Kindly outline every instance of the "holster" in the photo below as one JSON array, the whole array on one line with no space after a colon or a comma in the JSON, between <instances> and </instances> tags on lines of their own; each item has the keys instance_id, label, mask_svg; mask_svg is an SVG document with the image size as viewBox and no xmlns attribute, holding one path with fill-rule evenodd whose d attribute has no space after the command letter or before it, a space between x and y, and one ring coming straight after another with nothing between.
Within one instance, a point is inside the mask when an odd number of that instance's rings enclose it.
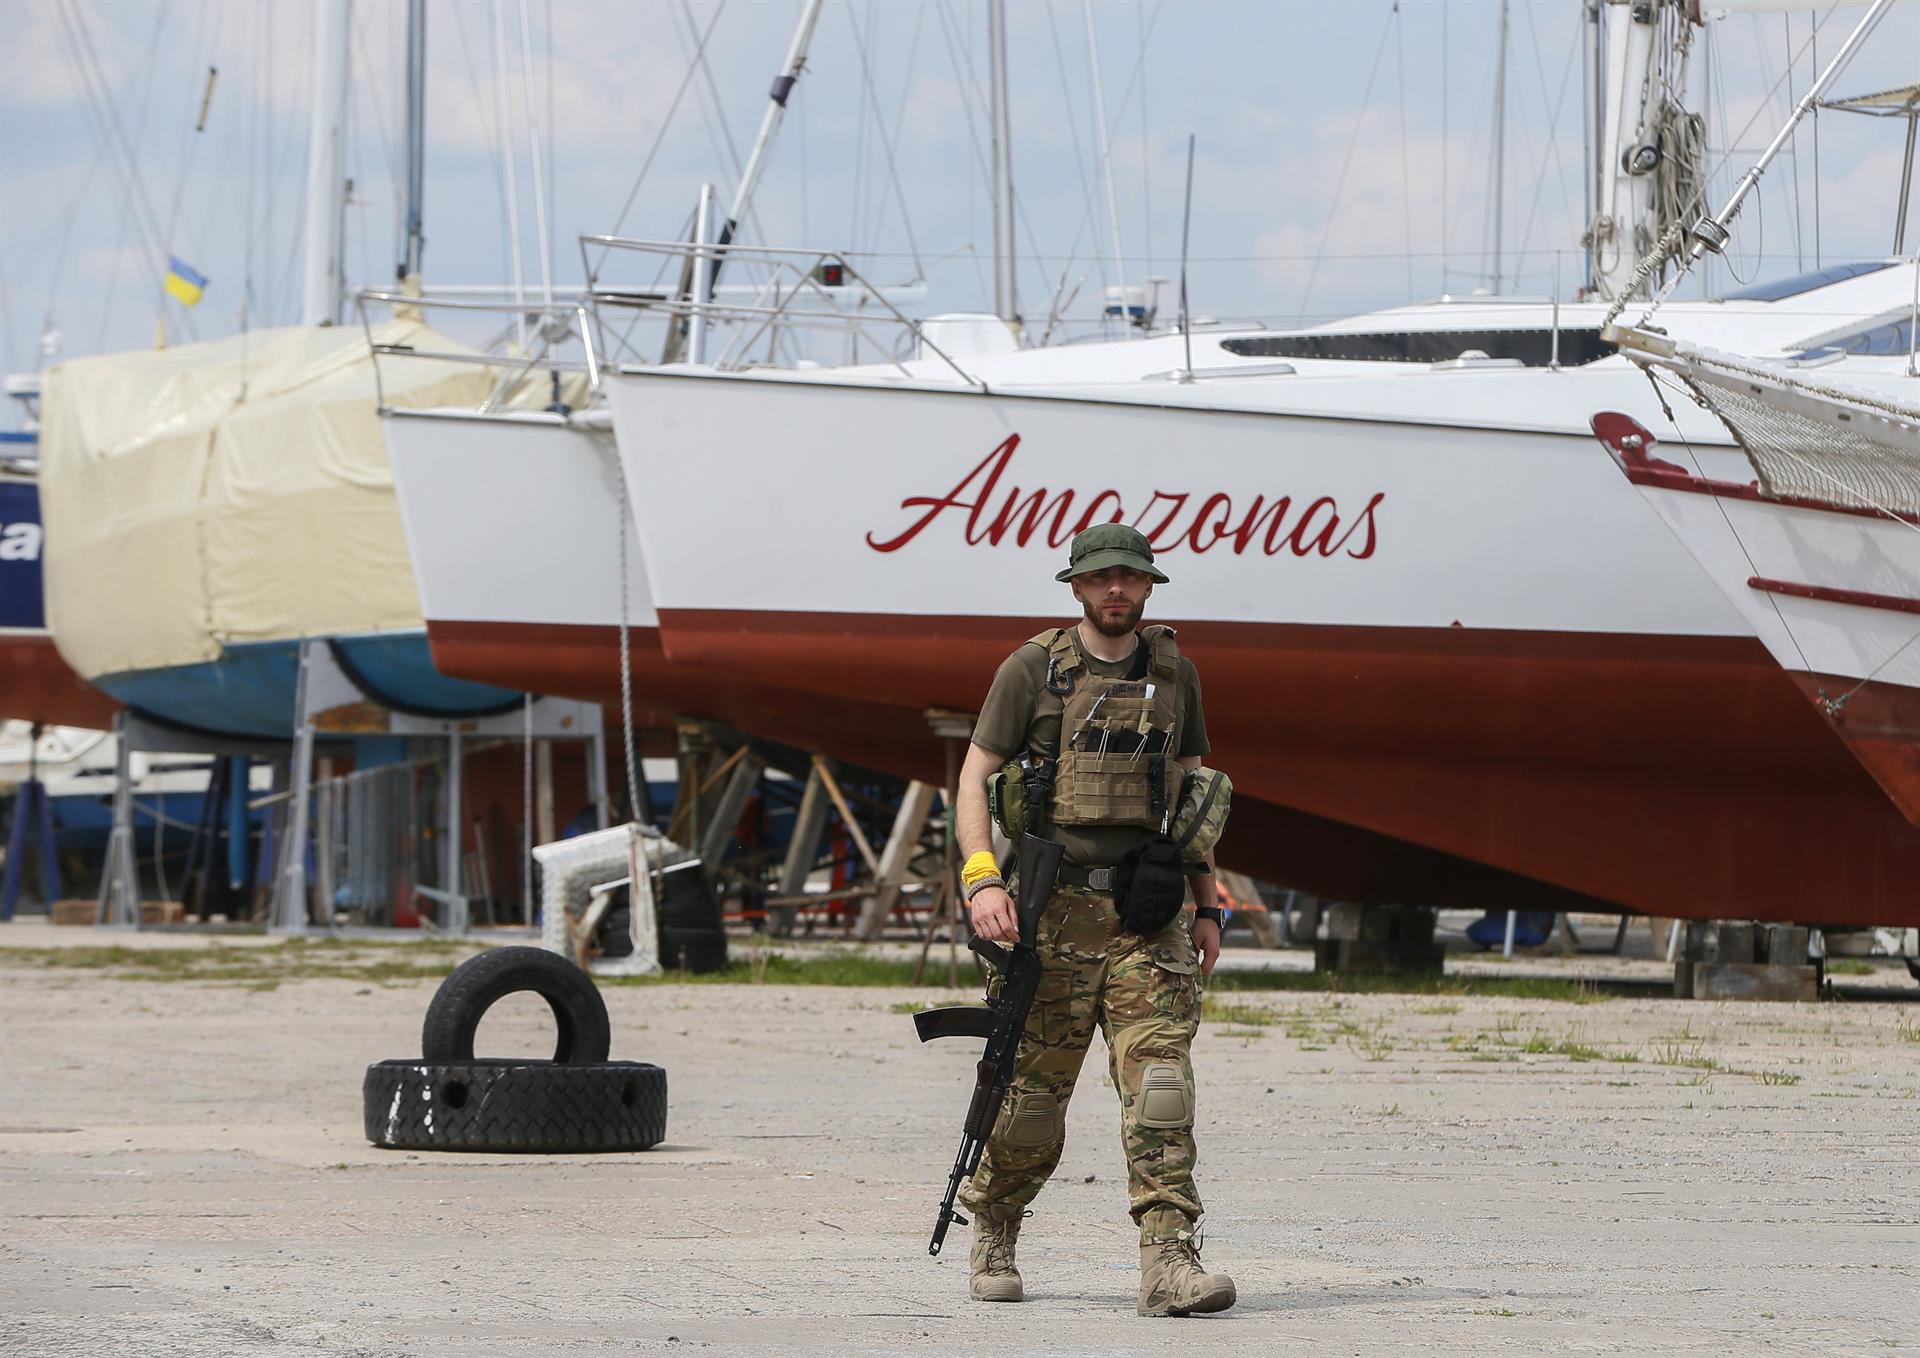
<instances>
[{"instance_id":1,"label":"holster","mask_svg":"<svg viewBox=\"0 0 1920 1358\"><path fill-rule=\"evenodd\" d=\"M1123 926L1130 932L1144 936L1158 932L1172 922L1183 906L1185 894L1185 875L1178 846L1170 836L1158 833L1124 856L1115 867L1114 907Z\"/></svg>"}]
</instances>

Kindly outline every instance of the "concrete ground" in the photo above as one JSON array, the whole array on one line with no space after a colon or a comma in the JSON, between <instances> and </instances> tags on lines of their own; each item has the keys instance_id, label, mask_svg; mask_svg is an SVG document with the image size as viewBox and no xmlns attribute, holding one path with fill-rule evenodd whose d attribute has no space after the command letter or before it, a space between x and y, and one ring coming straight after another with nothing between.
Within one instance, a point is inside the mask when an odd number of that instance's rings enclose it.
<instances>
[{"instance_id":1,"label":"concrete ground","mask_svg":"<svg viewBox=\"0 0 1920 1358\"><path fill-rule=\"evenodd\" d=\"M669 1139L651 1153L598 1157L409 1154L376 1150L361 1137L360 1079L367 1062L412 1054L433 981L394 967L296 980L232 967L215 979L148 979L117 964L49 965L53 930L21 922L0 933L0 1349L33 1355L490 1355L714 1351L758 1354L1263 1352L1880 1352L1920 1343L1914 1324L1920 1252L1914 1169L1920 1145L1920 989L1883 964L1852 1000L1809 1006L1705 1004L1636 997L1576 1002L1462 996L1217 992L1196 1049L1208 1263L1237 1278L1241 1304L1221 1317L1146 1321L1133 1315L1136 1259L1112 1092L1097 1042L1069 1118L1069 1151L1021 1240L1029 1303L987 1307L966 1300L966 1230L931 1260L925 1240L958 1133L975 1051L915 1044L906 1010L965 997L938 989L669 984L607 987L617 1058L659 1061L671 1077ZM538 1055L551 1019L524 995L503 1003L482 1029L482 1052ZM367 945L374 962L401 954L444 966L453 953ZM194 948L200 941L153 934L140 948ZM1529 963L1575 970L1595 959Z\"/></svg>"}]
</instances>

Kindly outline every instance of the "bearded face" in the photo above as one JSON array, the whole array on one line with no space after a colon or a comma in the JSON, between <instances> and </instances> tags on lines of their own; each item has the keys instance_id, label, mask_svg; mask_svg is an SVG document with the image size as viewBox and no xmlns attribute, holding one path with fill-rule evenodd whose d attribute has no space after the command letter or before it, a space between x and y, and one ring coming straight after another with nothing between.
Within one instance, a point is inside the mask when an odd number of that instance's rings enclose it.
<instances>
[{"instance_id":1,"label":"bearded face","mask_svg":"<svg viewBox=\"0 0 1920 1358\"><path fill-rule=\"evenodd\" d=\"M1118 566L1076 577L1072 581L1074 595L1082 603L1085 619L1100 635L1118 639L1136 631L1143 615L1145 603L1152 590L1152 580L1142 572Z\"/></svg>"}]
</instances>

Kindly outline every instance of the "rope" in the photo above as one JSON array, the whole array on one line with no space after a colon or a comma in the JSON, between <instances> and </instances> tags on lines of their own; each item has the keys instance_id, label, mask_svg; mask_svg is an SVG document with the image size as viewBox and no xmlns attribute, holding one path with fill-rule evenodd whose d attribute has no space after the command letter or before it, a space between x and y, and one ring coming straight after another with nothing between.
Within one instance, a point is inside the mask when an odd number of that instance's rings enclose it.
<instances>
[{"instance_id":1,"label":"rope","mask_svg":"<svg viewBox=\"0 0 1920 1358\"><path fill-rule=\"evenodd\" d=\"M523 796L521 882L524 922L530 926L534 909L533 886L533 743L533 695L527 692L523 697L523 751L522 788Z\"/></svg>"},{"instance_id":2,"label":"rope","mask_svg":"<svg viewBox=\"0 0 1920 1358\"><path fill-rule=\"evenodd\" d=\"M1783 72L1756 107L1744 125L1728 141L1728 151L1711 171L1696 174L1696 187L1692 197L1676 208L1677 216L1652 249L1642 256L1621 296L1615 300L1601 323L1602 329L1613 323L1625 308L1633 294L1655 268L1661 265L1672 248L1670 237L1675 239L1687 229L1682 219L1701 207L1712 175L1727 166L1741 141L1771 104L1787 74ZM1661 299L1655 299L1637 323L1644 327L1657 310ZM1809 34L1809 44L1817 37L1818 25L1826 20L1824 15ZM1595 239L1599 239L1598 222L1588 233ZM1797 59L1797 54L1789 54L1789 69ZM1681 267L1682 275L1690 265L1684 262Z\"/></svg>"},{"instance_id":3,"label":"rope","mask_svg":"<svg viewBox=\"0 0 1920 1358\"><path fill-rule=\"evenodd\" d=\"M619 579L620 607L618 632L623 743L628 791L630 820L636 820L640 814L639 777L633 717L632 680L629 627L630 605L629 597L628 528L631 516L625 477L616 463L618 493Z\"/></svg>"}]
</instances>

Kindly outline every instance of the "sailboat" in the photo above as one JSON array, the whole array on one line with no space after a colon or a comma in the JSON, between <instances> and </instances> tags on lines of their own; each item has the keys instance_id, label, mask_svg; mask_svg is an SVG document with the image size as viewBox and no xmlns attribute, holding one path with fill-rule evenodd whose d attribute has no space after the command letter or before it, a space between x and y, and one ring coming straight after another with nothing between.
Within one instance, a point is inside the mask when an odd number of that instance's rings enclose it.
<instances>
[{"instance_id":1,"label":"sailboat","mask_svg":"<svg viewBox=\"0 0 1920 1358\"><path fill-rule=\"evenodd\" d=\"M293 731L300 639L323 636L372 702L447 715L490 711L519 702L515 692L447 679L432 669L376 419L381 382L401 399L464 400L493 381L487 368L463 361L398 361L376 371L364 332L343 325L343 127L347 95L348 4L330 0L314 7L314 112L308 170L303 325L245 331L228 339L67 360L44 375L39 482L47 521L46 583L49 621L63 656L90 682L146 716L214 735L286 740ZM381 345L459 351L416 318L400 317L373 337Z\"/></svg>"},{"instance_id":2,"label":"sailboat","mask_svg":"<svg viewBox=\"0 0 1920 1358\"><path fill-rule=\"evenodd\" d=\"M1092 522L1131 521L1150 535L1172 580L1150 605L1200 665L1217 756L1243 794L1227 856L1250 871L1350 899L1546 905L1577 898L1669 916L1912 922L1920 839L1834 741L1724 597L1591 451L1587 415L1604 407L1653 418L1658 394L1599 334L1607 299L1639 287L1630 256L1598 276L1602 301L1567 305L1481 300L1399 308L1309 330L1232 332L1184 325L1179 334L1050 350L966 353L927 344L902 363L797 371L719 365L617 366L606 377L638 536L669 659L896 707L974 706L1004 653L1072 606L1052 579L1073 531ZM1903 301L1904 274L1869 267L1814 276L1746 297L1668 305L1672 333L1756 355L1793 356L1824 333L1869 324ZM1663 11L1637 5L1613 27L1609 68L1622 95ZM1646 192L1625 155L1605 158L1625 203ZM1703 412L1675 411L1689 438L1726 444ZM932 742L895 760L929 768Z\"/></svg>"},{"instance_id":3,"label":"sailboat","mask_svg":"<svg viewBox=\"0 0 1920 1358\"><path fill-rule=\"evenodd\" d=\"M96 728L111 724L116 705L111 698L84 683L58 652L46 624L42 582L44 539L37 475L38 434L30 414L38 409L39 377L24 375L7 377L8 392L29 409L29 428L0 431L0 718L15 718L39 725Z\"/></svg>"}]
</instances>

